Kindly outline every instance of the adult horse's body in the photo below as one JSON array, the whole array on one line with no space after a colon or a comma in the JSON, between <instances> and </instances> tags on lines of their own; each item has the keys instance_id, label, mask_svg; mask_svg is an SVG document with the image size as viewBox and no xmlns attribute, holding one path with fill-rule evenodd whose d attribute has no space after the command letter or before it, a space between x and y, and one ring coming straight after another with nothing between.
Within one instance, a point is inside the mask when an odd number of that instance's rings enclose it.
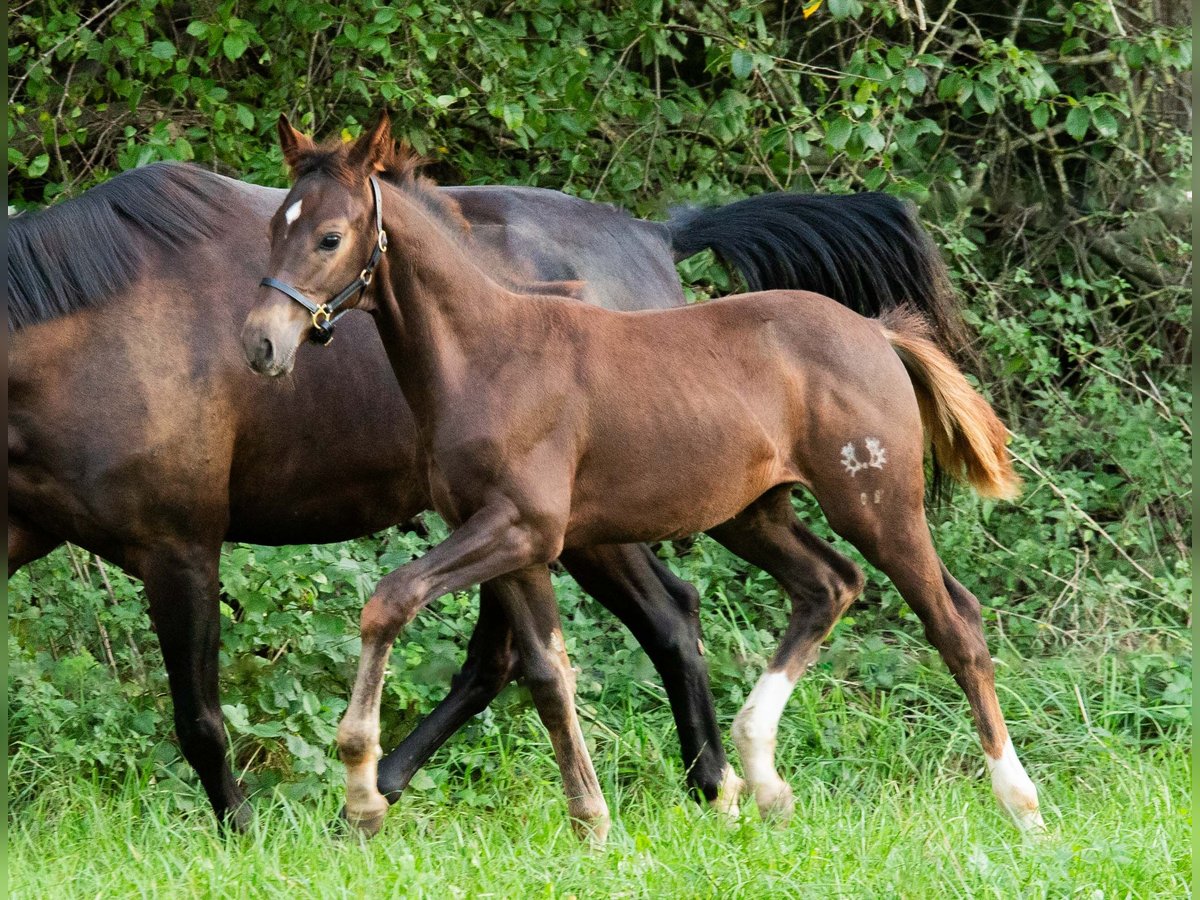
<instances>
[{"instance_id":1,"label":"adult horse's body","mask_svg":"<svg viewBox=\"0 0 1200 900\"><path fill-rule=\"evenodd\" d=\"M863 587L859 569L796 521L788 497L795 485L811 489L833 527L895 582L968 697L999 801L1022 829L1042 828L1036 791L1014 753L998 703L977 601L942 565L931 542L923 505L925 432L945 470L990 497L1013 497L1017 488L1001 422L909 311L893 311L880 324L817 294L779 291L743 295L691 308L627 313L508 291L477 264L478 252L414 176L411 156L392 147L385 118L353 145L318 148L280 119L280 139L296 182L271 223L271 267L242 334L246 356L256 370L275 377L291 372L295 350L318 319L300 307L338 294L378 246L386 251L371 290L352 301L371 311L398 380L418 424L431 501L456 530L428 554L385 577L361 614L362 658L337 743L347 770L347 817L369 833L379 828L388 805L376 789L381 685L392 642L426 603L448 592L487 582L515 627L527 675L558 756L572 816L605 834L608 814L574 715L573 686L545 566L562 552L612 543L665 539L705 531L782 579L795 601L788 634L735 722L734 736L761 811L791 811L791 794L774 767L775 729L787 697L830 629Z\"/></svg>"},{"instance_id":2,"label":"adult horse's body","mask_svg":"<svg viewBox=\"0 0 1200 900\"><path fill-rule=\"evenodd\" d=\"M223 539L273 544L333 541L367 534L411 517L431 504L419 476L414 423L367 317L348 316L333 346L308 351L301 373L278 383L258 378L247 368L236 338L266 261L268 219L285 194L182 166L155 166L125 174L63 206L9 221L9 572L69 540L143 578L170 677L179 740L221 819L244 825L248 810L229 767L217 686L218 556ZM667 225L640 222L616 210L546 190L472 187L446 190L458 200L479 241L520 262L517 277L583 280L586 300L619 308L684 303L670 260L713 244L755 283L800 284L849 297L842 285L868 289L853 299L884 308L902 299L945 298L937 255L907 212L890 198L758 198L718 210L691 213ZM726 768L698 651L697 596L636 545L575 555L565 560L576 577L630 626L662 673L676 716L690 781L712 800ZM379 786L394 797L434 749L510 680L517 653L504 639L506 623L489 612L481 618L463 670L446 701L382 764Z\"/></svg>"}]
</instances>

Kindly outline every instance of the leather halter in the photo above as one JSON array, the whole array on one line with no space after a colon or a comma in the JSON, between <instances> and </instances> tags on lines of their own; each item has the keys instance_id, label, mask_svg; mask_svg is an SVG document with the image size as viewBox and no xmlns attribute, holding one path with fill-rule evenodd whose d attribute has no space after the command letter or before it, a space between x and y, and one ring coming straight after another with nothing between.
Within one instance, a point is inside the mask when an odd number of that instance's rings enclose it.
<instances>
[{"instance_id":1,"label":"leather halter","mask_svg":"<svg viewBox=\"0 0 1200 900\"><path fill-rule=\"evenodd\" d=\"M318 304L292 286L273 277L263 277L259 285L274 288L297 302L310 312L312 317L312 330L307 339L323 346L332 340L335 323L349 310L337 311L356 291L360 296L371 283L376 269L387 249L387 236L383 227L381 193L376 177L372 174L369 178L374 203L376 234L375 244L366 265L352 282L326 302Z\"/></svg>"}]
</instances>

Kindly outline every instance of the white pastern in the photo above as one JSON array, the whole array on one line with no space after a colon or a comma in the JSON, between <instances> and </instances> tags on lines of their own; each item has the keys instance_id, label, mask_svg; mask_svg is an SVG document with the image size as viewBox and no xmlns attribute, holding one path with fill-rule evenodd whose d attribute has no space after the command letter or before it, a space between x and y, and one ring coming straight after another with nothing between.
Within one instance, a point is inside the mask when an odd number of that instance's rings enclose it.
<instances>
[{"instance_id":1,"label":"white pastern","mask_svg":"<svg viewBox=\"0 0 1200 900\"><path fill-rule=\"evenodd\" d=\"M289 228L298 219L301 214L302 208L302 200L298 200L285 211L285 225ZM287 229L285 227L285 238Z\"/></svg>"},{"instance_id":2,"label":"white pastern","mask_svg":"<svg viewBox=\"0 0 1200 900\"><path fill-rule=\"evenodd\" d=\"M1045 832L1045 825L1039 810L1037 790L1018 758L1010 738L1005 743L1000 756L996 759L984 754L991 775L993 791L1000 804L1009 814L1022 832L1029 833Z\"/></svg>"},{"instance_id":3,"label":"white pastern","mask_svg":"<svg viewBox=\"0 0 1200 900\"><path fill-rule=\"evenodd\" d=\"M790 788L778 775L774 762L778 724L796 682L783 671L773 672L769 671L760 678L734 722L733 737L742 760L746 778L754 792L759 809L764 815L774 812L790 814L792 802Z\"/></svg>"},{"instance_id":4,"label":"white pastern","mask_svg":"<svg viewBox=\"0 0 1200 900\"><path fill-rule=\"evenodd\" d=\"M716 798L710 803L714 809L733 819L739 818L740 813L739 801L744 784L743 780L734 772L731 766L726 764Z\"/></svg>"}]
</instances>

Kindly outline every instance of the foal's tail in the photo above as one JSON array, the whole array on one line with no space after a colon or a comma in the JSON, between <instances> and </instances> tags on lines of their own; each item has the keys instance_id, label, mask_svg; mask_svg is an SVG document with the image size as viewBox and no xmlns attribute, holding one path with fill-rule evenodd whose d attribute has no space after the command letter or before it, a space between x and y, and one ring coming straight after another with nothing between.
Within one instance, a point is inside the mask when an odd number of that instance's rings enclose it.
<instances>
[{"instance_id":1,"label":"foal's tail","mask_svg":"<svg viewBox=\"0 0 1200 900\"><path fill-rule=\"evenodd\" d=\"M873 317L904 304L918 310L931 325L935 342L953 357L967 352L967 330L941 254L917 218L913 207L887 194L874 192L840 195L779 193L762 194L722 206L673 210L667 225L673 253L677 262L707 248L744 278L749 291L780 289L805 290L823 294L865 316Z\"/></svg>"},{"instance_id":2,"label":"foal's tail","mask_svg":"<svg viewBox=\"0 0 1200 900\"><path fill-rule=\"evenodd\" d=\"M1007 430L985 399L972 388L956 365L930 339L928 326L917 313L900 308L884 312L880 317L885 336L900 357L914 385L925 430L932 444L935 465L957 480L969 482L982 497L1012 499L1019 493L1021 484L1006 448Z\"/></svg>"}]
</instances>

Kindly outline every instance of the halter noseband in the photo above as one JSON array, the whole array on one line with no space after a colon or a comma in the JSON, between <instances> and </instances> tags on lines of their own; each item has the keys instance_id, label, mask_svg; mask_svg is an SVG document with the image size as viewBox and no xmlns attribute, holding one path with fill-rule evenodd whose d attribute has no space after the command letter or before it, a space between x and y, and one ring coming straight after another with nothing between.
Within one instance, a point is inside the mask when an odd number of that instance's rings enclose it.
<instances>
[{"instance_id":1,"label":"halter noseband","mask_svg":"<svg viewBox=\"0 0 1200 900\"><path fill-rule=\"evenodd\" d=\"M349 310L337 311L356 291L360 296L372 282L375 270L387 249L387 236L383 227L381 193L375 175L370 175L369 179L374 203L376 234L375 244L366 265L351 283L325 303L316 303L292 286L273 277L264 277L259 285L274 288L297 302L310 312L312 317L312 329L308 339L323 346L332 340L335 323Z\"/></svg>"}]
</instances>

